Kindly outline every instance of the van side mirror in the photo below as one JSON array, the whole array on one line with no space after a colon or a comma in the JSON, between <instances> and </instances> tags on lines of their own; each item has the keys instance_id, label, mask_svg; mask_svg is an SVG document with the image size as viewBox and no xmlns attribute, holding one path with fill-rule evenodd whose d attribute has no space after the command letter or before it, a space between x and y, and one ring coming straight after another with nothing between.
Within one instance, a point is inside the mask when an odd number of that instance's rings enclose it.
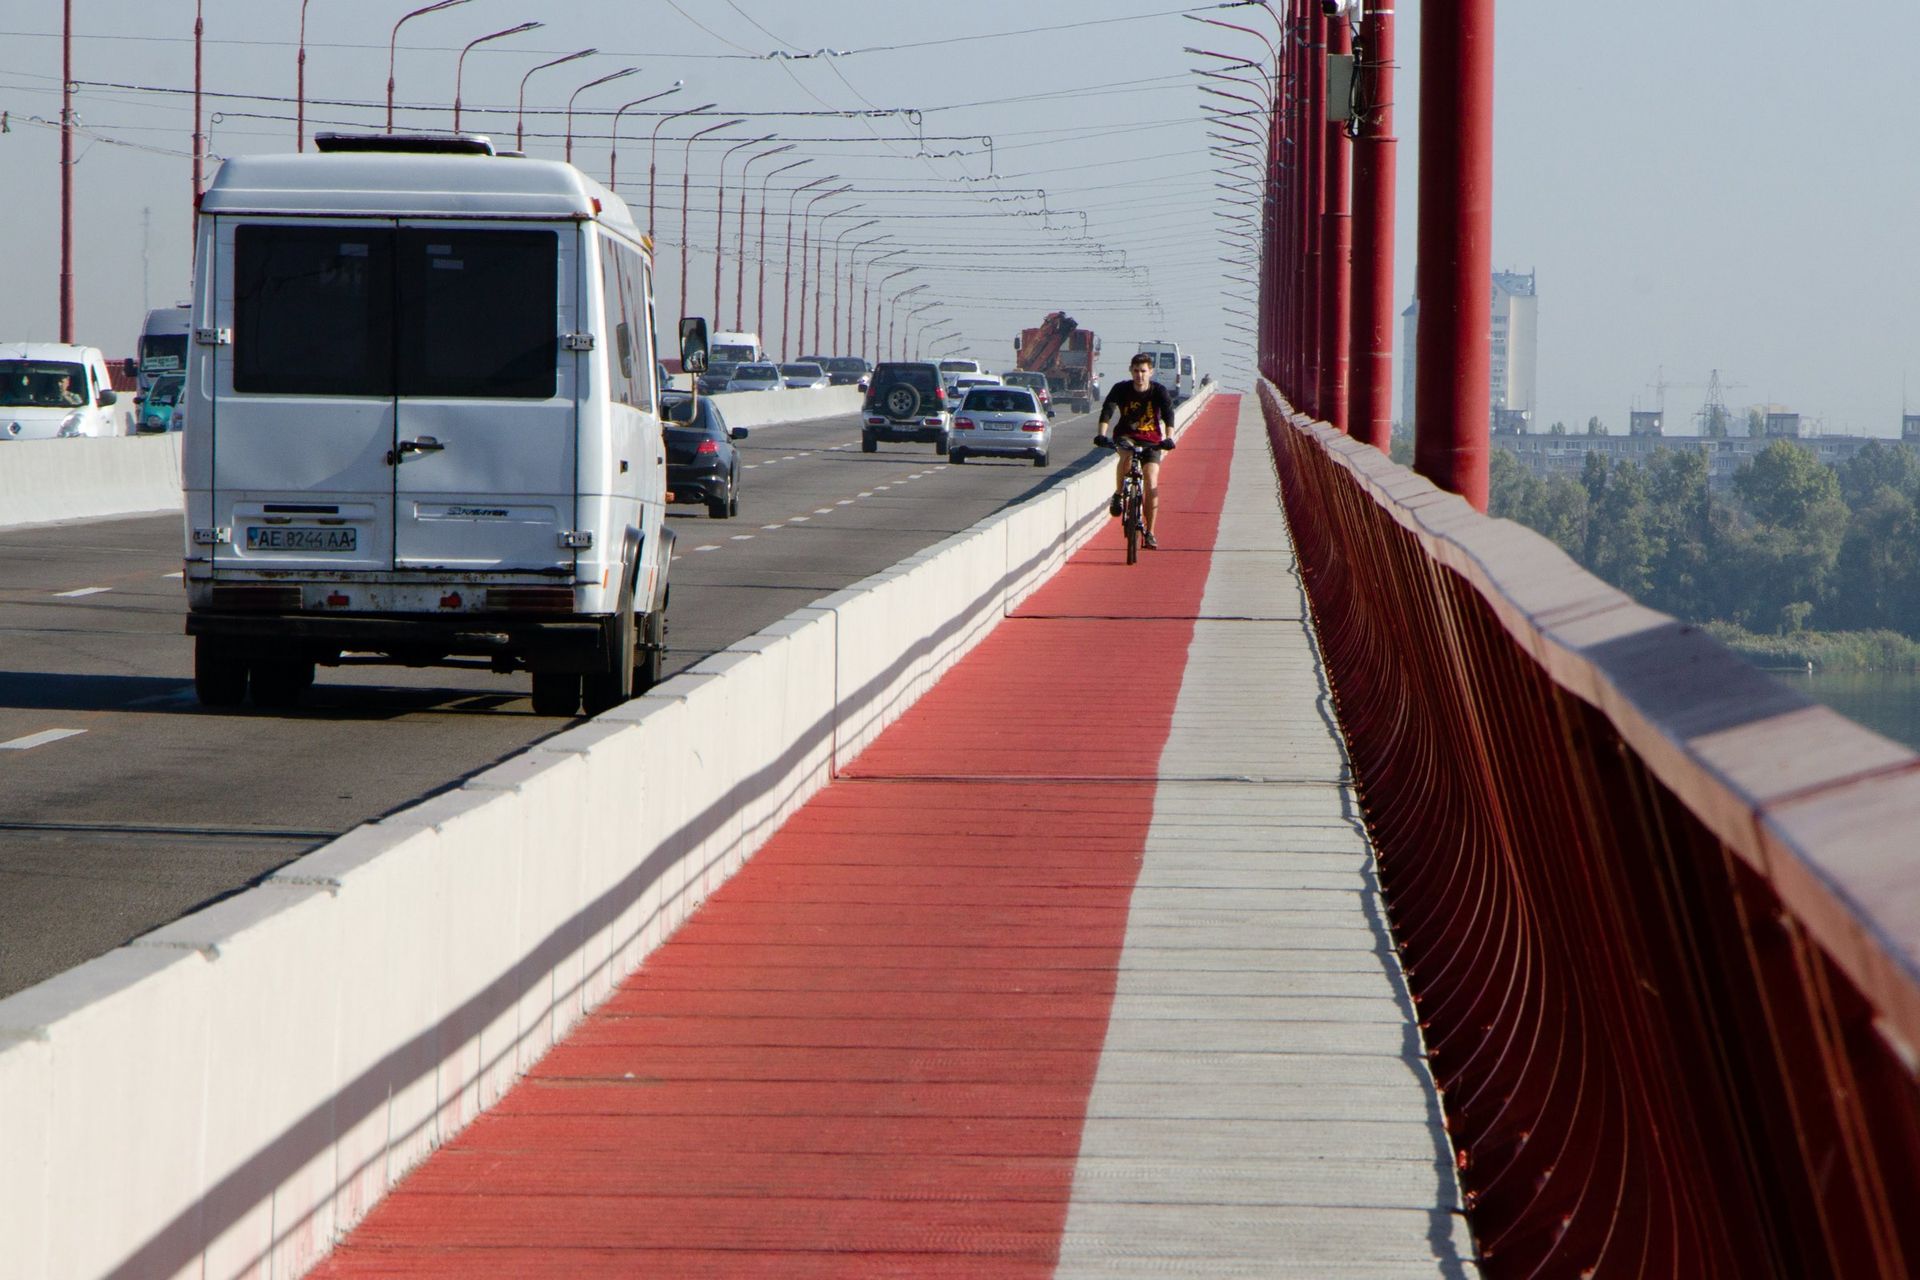
<instances>
[{"instance_id":1,"label":"van side mirror","mask_svg":"<svg viewBox=\"0 0 1920 1280\"><path fill-rule=\"evenodd\" d=\"M99 391L97 399L97 406L103 408L112 406L117 403L118 397L117 392L110 388Z\"/></svg>"},{"instance_id":2,"label":"van side mirror","mask_svg":"<svg viewBox=\"0 0 1920 1280\"><path fill-rule=\"evenodd\" d=\"M706 322L702 317L686 317L681 320L679 330L682 369L691 373L704 373L708 366L708 334Z\"/></svg>"}]
</instances>

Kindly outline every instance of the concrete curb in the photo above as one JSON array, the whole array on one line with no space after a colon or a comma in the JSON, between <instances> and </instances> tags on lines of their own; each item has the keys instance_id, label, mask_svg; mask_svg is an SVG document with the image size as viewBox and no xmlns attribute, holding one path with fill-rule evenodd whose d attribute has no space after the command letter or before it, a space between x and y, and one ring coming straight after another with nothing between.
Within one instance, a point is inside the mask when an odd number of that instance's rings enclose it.
<instances>
[{"instance_id":1,"label":"concrete curb","mask_svg":"<svg viewBox=\"0 0 1920 1280\"><path fill-rule=\"evenodd\" d=\"M411 1168L485 1109L667 937L792 814L1103 525L1111 472L1097 466L751 636L645 695L388 818L352 830L262 882L0 1003L0 1277L301 1275ZM1205 389L1180 410L1183 425L1209 397Z\"/></svg>"}]
</instances>

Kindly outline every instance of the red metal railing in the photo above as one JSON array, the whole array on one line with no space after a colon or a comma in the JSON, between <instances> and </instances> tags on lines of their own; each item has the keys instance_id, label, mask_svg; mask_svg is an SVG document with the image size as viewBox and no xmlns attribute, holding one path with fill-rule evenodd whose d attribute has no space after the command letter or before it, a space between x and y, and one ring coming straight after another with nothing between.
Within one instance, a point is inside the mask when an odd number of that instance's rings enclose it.
<instances>
[{"instance_id":1,"label":"red metal railing","mask_svg":"<svg viewBox=\"0 0 1920 1280\"><path fill-rule=\"evenodd\" d=\"M1264 384L1262 398L1304 579L1378 858L1383 889L1440 1088L1485 1273L1491 1277L1908 1277L1920 1264L1920 756L1847 721L1742 662L1695 629L1641 606L1584 572L1543 537L1483 515L1372 449L1296 413Z\"/></svg>"}]
</instances>

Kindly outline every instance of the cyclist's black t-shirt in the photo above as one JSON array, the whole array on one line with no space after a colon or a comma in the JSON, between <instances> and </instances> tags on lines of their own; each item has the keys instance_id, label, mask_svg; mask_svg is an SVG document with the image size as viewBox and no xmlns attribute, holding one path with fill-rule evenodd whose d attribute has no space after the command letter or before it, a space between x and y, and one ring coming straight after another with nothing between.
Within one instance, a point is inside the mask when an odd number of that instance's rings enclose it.
<instances>
[{"instance_id":1,"label":"cyclist's black t-shirt","mask_svg":"<svg viewBox=\"0 0 1920 1280\"><path fill-rule=\"evenodd\" d=\"M1174 419L1172 403L1167 389L1161 383L1151 383L1146 391L1138 391L1130 380L1114 386L1104 399L1099 421L1103 426L1110 420L1116 420L1115 437L1130 437L1143 443L1157 444L1167 439Z\"/></svg>"}]
</instances>

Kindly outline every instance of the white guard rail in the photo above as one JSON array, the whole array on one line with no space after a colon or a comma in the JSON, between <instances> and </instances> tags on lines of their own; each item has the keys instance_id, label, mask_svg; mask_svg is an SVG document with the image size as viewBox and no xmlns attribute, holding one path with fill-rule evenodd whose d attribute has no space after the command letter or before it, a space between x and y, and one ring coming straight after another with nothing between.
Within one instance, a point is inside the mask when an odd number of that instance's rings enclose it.
<instances>
[{"instance_id":1,"label":"white guard rail","mask_svg":"<svg viewBox=\"0 0 1920 1280\"><path fill-rule=\"evenodd\" d=\"M0 1003L0 1277L300 1276L412 1167L491 1104L650 953L790 815L912 703L1104 523L1112 470L1099 464L856 585L814 603L626 704L391 817L358 828L287 866L265 881ZM1180 410L1183 425L1211 389Z\"/></svg>"},{"instance_id":2,"label":"white guard rail","mask_svg":"<svg viewBox=\"0 0 1920 1280\"><path fill-rule=\"evenodd\" d=\"M180 510L180 435L166 434L141 437L114 437L0 442L0 527ZM856 413L862 396L856 387L723 394L716 397L730 426L758 428Z\"/></svg>"}]
</instances>

